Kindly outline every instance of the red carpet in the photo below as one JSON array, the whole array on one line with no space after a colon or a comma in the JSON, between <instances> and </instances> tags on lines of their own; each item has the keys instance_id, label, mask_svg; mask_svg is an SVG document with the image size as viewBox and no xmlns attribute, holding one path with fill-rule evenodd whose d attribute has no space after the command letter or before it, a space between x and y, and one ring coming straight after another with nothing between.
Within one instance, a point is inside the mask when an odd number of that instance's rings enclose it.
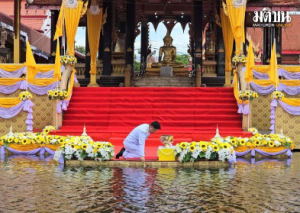
<instances>
[{"instance_id":1,"label":"red carpet","mask_svg":"<svg viewBox=\"0 0 300 213\"><path fill-rule=\"evenodd\" d=\"M146 143L146 154L156 156L157 152L157 148L160 144L159 137L163 134L170 134L174 136L175 142L208 140L214 136L218 124L221 136L244 136L249 134L242 131L242 126L241 117L237 112L237 105L234 97L232 88L168 88L164 87L156 88L146 87L148 88L138 87L134 88L114 87L94 88L76 87L73 91L71 102L64 116L62 129L53 134L70 135L81 135L85 123L87 132L95 141L109 141L116 145L116 151L122 146L122 141L131 130L136 126L143 123L149 123L155 120L161 122L162 130L150 136Z\"/></svg>"}]
</instances>

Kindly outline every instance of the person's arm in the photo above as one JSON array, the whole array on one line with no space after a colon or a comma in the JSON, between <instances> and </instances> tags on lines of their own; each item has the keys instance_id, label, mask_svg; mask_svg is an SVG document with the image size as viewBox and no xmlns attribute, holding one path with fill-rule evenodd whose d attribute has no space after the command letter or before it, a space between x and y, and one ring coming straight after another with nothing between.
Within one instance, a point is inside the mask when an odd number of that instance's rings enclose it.
<instances>
[{"instance_id":1,"label":"person's arm","mask_svg":"<svg viewBox=\"0 0 300 213\"><path fill-rule=\"evenodd\" d=\"M139 146L140 154L143 158L145 155L144 151L145 147L145 141L147 138L147 134L145 132L141 131L139 133Z\"/></svg>"}]
</instances>

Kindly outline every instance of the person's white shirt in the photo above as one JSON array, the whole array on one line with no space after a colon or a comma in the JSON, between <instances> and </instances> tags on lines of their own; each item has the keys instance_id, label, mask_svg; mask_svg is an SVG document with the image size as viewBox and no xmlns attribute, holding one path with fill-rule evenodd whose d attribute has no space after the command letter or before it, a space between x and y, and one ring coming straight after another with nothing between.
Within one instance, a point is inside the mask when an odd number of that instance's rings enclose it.
<instances>
[{"instance_id":1,"label":"person's white shirt","mask_svg":"<svg viewBox=\"0 0 300 213\"><path fill-rule=\"evenodd\" d=\"M123 142L123 143L125 147L125 152L123 153L123 157L126 158L139 158L146 155L145 154L144 150L145 148L145 142L148 137L149 137L150 133L149 124L141 124L132 130L130 134L127 136Z\"/></svg>"}]
</instances>

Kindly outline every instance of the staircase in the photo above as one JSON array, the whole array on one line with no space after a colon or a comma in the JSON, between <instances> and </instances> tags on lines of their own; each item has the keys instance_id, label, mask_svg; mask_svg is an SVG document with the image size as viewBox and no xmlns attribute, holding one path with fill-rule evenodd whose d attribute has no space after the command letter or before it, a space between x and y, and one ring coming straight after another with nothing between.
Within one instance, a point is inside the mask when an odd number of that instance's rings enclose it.
<instances>
[{"instance_id":1,"label":"staircase","mask_svg":"<svg viewBox=\"0 0 300 213\"><path fill-rule=\"evenodd\" d=\"M237 105L233 95L233 88L216 88L200 87L202 88L188 87L175 88L167 87L118 87L90 88L76 87L73 92L71 102L64 116L62 129L53 134L68 135L81 135L85 123L87 132L94 140L105 141L109 141L120 148L124 139L131 130L138 125L144 123L150 123L156 120L160 122L162 129L149 137L147 144L152 147L150 153L157 153L157 146L161 145L159 139L160 135L166 134L170 134L174 136L175 142L209 140L215 135L217 124L220 131L220 135L224 137L229 135L236 136L244 136L249 134L242 131L242 123L240 115L237 112Z\"/></svg>"}]
</instances>

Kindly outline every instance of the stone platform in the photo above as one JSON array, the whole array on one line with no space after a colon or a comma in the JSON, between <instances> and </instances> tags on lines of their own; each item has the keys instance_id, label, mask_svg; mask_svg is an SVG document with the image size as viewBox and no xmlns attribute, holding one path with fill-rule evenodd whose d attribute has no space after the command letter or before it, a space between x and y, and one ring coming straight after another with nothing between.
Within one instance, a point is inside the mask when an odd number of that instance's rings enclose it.
<instances>
[{"instance_id":1,"label":"stone platform","mask_svg":"<svg viewBox=\"0 0 300 213\"><path fill-rule=\"evenodd\" d=\"M189 75L189 73L188 68L173 68L173 76L184 76L188 77ZM160 68L146 68L146 76L160 76Z\"/></svg>"},{"instance_id":2,"label":"stone platform","mask_svg":"<svg viewBox=\"0 0 300 213\"><path fill-rule=\"evenodd\" d=\"M175 76L171 77L151 76L144 77L142 76L138 76L131 78L131 86L136 87L195 87L196 82L195 77L183 77Z\"/></svg>"}]
</instances>

